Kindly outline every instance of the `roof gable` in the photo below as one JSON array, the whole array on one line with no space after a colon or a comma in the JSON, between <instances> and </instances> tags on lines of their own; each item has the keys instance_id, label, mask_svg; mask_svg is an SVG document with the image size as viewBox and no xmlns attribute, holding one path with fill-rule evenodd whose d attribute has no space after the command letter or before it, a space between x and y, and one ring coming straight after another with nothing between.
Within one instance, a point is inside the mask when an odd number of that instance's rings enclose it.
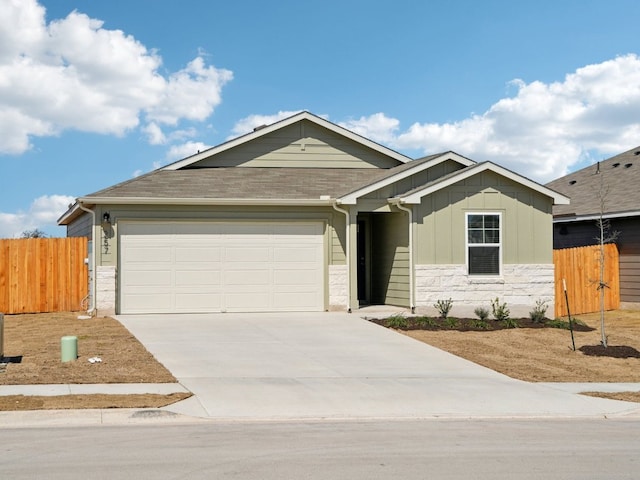
<instances>
[{"instance_id":1,"label":"roof gable","mask_svg":"<svg viewBox=\"0 0 640 480\"><path fill-rule=\"evenodd\" d=\"M189 168L226 167L268 167L291 168L391 168L410 161L410 158L314 115L308 112L302 112L293 116L262 128L164 167L163 170L177 170Z\"/></svg>"},{"instance_id":2,"label":"roof gable","mask_svg":"<svg viewBox=\"0 0 640 480\"><path fill-rule=\"evenodd\" d=\"M383 188L429 169L437 165L451 160L459 164L464 167L467 167L475 164L475 162L460 155L450 151L443 153L429 156L413 161L390 170L388 174L375 182L365 185L350 193L340 198L339 202L346 205L352 204L356 204L358 199Z\"/></svg>"},{"instance_id":3,"label":"roof gable","mask_svg":"<svg viewBox=\"0 0 640 480\"><path fill-rule=\"evenodd\" d=\"M517 174L503 167L487 161L469 166L469 167L459 170L413 190L397 196L397 201L407 204L420 204L423 197L478 174L485 171L491 171L544 195L553 199L554 204L569 204L569 198L551 189L541 185L527 178Z\"/></svg>"}]
</instances>

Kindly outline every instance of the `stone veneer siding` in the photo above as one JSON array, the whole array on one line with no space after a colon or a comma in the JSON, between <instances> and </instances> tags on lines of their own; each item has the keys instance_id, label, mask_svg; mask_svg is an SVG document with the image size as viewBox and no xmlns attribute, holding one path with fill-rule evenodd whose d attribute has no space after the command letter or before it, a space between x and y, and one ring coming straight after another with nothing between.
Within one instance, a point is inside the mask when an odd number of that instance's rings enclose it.
<instances>
[{"instance_id":1,"label":"stone veneer siding","mask_svg":"<svg viewBox=\"0 0 640 480\"><path fill-rule=\"evenodd\" d=\"M98 266L96 274L96 307L100 315L111 315L115 314L116 296L116 266Z\"/></svg>"},{"instance_id":2,"label":"stone veneer siding","mask_svg":"<svg viewBox=\"0 0 640 480\"><path fill-rule=\"evenodd\" d=\"M501 303L506 302L513 316L526 316L538 299L546 301L552 316L554 305L554 264L517 264L515 265L503 265L503 275L496 277L479 277L466 275L466 265L415 265L415 299L416 307L431 307L439 300L452 299L454 307L451 314L456 315L455 307L468 307L464 311L464 315L473 315L474 308L483 306L490 309L491 300L499 297Z\"/></svg>"},{"instance_id":3,"label":"stone veneer siding","mask_svg":"<svg viewBox=\"0 0 640 480\"><path fill-rule=\"evenodd\" d=\"M348 301L348 287L347 276L348 270L346 265L329 265L329 310L346 310Z\"/></svg>"}]
</instances>

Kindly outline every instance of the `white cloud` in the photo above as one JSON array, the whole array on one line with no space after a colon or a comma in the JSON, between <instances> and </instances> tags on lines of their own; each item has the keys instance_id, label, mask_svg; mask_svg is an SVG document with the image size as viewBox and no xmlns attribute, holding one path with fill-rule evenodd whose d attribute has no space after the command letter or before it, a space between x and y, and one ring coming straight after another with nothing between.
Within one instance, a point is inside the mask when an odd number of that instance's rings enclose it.
<instances>
[{"instance_id":1,"label":"white cloud","mask_svg":"<svg viewBox=\"0 0 640 480\"><path fill-rule=\"evenodd\" d=\"M0 154L19 154L30 149L30 137L56 135L68 129L121 136L140 125L141 120L150 122L143 130L151 142L161 142L163 134L159 125L176 126L180 120L204 121L221 102L221 88L234 77L230 71L206 65L202 57L195 57L185 68L166 77L159 73L163 59L131 36L119 30L104 30L103 22L76 11L64 18L46 22L45 9L34 0L13 0L0 2Z\"/></svg>"},{"instance_id":2,"label":"white cloud","mask_svg":"<svg viewBox=\"0 0 640 480\"><path fill-rule=\"evenodd\" d=\"M252 132L257 127L271 124L299 113L301 111L280 111L276 114L270 115L265 115L253 114L242 119L237 122L232 129L233 135L227 138L229 139Z\"/></svg>"},{"instance_id":3,"label":"white cloud","mask_svg":"<svg viewBox=\"0 0 640 480\"><path fill-rule=\"evenodd\" d=\"M365 117L361 117L358 119L339 123L341 126L370 139L374 139L378 142L385 143L390 143L395 140L395 136L400 124L399 120L387 117L382 113L378 113Z\"/></svg>"},{"instance_id":4,"label":"white cloud","mask_svg":"<svg viewBox=\"0 0 640 480\"><path fill-rule=\"evenodd\" d=\"M175 145L171 146L166 156L167 160L172 161L179 160L198 153L210 148L210 146L204 143L200 142L194 142L190 141L179 145ZM155 167L155 168L159 168L159 165Z\"/></svg>"},{"instance_id":5,"label":"white cloud","mask_svg":"<svg viewBox=\"0 0 640 480\"><path fill-rule=\"evenodd\" d=\"M565 174L578 163L619 153L640 144L640 57L630 54L597 64L585 66L566 76L564 81L547 84L537 81L529 83L517 79L510 83L518 89L515 96L501 99L483 114L471 116L454 123L416 123L403 131L399 131L399 121L380 113L343 123L344 126L375 140L401 150L419 150L426 154L452 150L478 161L491 160L537 181L546 182Z\"/></svg>"},{"instance_id":6,"label":"white cloud","mask_svg":"<svg viewBox=\"0 0 640 480\"><path fill-rule=\"evenodd\" d=\"M27 211L19 211L15 213L0 212L0 238L12 238L19 237L21 233L27 230L39 229L46 232L56 227L58 218L68 209L68 205L74 202L75 198L71 196L61 195L45 195L35 199L31 204Z\"/></svg>"}]
</instances>

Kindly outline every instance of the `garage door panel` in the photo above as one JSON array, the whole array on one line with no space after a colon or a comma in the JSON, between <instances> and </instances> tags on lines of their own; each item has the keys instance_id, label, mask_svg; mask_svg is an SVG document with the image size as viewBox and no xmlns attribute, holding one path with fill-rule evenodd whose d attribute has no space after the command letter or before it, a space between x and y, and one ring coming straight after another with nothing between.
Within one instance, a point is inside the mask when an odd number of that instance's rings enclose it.
<instances>
[{"instance_id":1,"label":"garage door panel","mask_svg":"<svg viewBox=\"0 0 640 480\"><path fill-rule=\"evenodd\" d=\"M175 272L175 287L193 287L201 289L206 286L215 287L219 287L221 283L221 276L219 271L212 270L208 271L204 270L184 270Z\"/></svg>"},{"instance_id":2,"label":"garage door panel","mask_svg":"<svg viewBox=\"0 0 640 480\"><path fill-rule=\"evenodd\" d=\"M120 313L136 313L241 311L283 311L290 310L319 311L324 308L324 227L320 222L310 223L281 222L275 224L265 223L167 222L123 222L119 225L120 243Z\"/></svg>"},{"instance_id":3,"label":"garage door panel","mask_svg":"<svg viewBox=\"0 0 640 480\"><path fill-rule=\"evenodd\" d=\"M220 311L221 307L221 295L212 293L202 294L204 293L177 293L175 296L175 307L178 311L195 313L196 312L203 312Z\"/></svg>"},{"instance_id":4,"label":"garage door panel","mask_svg":"<svg viewBox=\"0 0 640 480\"><path fill-rule=\"evenodd\" d=\"M269 260L269 248L265 247L248 246L244 247L237 246L239 247L228 248L230 247L225 248L225 261L230 263L237 262L263 262Z\"/></svg>"},{"instance_id":5,"label":"garage door panel","mask_svg":"<svg viewBox=\"0 0 640 480\"><path fill-rule=\"evenodd\" d=\"M304 285L316 285L317 283L315 276L309 274L307 270L294 270L288 269L286 270L279 270L274 272L273 279L273 285L277 286Z\"/></svg>"},{"instance_id":6,"label":"garage door panel","mask_svg":"<svg viewBox=\"0 0 640 480\"><path fill-rule=\"evenodd\" d=\"M142 271L130 271L124 281L125 287L129 287L140 286L144 287L153 286L157 287L160 286L165 286L170 287L172 284L172 275L170 271L162 270L146 270Z\"/></svg>"},{"instance_id":7,"label":"garage door panel","mask_svg":"<svg viewBox=\"0 0 640 480\"><path fill-rule=\"evenodd\" d=\"M222 256L221 251L221 247L195 246L189 247L179 247L175 248L175 262L219 262Z\"/></svg>"},{"instance_id":8,"label":"garage door panel","mask_svg":"<svg viewBox=\"0 0 640 480\"><path fill-rule=\"evenodd\" d=\"M172 252L170 247L156 247L148 245L146 246L141 245L136 247L131 247L127 249L127 261L131 263L146 263L170 260Z\"/></svg>"}]
</instances>

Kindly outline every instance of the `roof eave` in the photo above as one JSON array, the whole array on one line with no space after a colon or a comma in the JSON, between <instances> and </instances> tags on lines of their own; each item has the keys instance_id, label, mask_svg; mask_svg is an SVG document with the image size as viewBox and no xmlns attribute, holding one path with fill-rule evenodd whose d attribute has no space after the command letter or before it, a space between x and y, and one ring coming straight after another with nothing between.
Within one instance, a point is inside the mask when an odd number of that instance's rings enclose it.
<instances>
[{"instance_id":1,"label":"roof eave","mask_svg":"<svg viewBox=\"0 0 640 480\"><path fill-rule=\"evenodd\" d=\"M316 199L301 199L243 198L173 198L151 197L86 197L78 200L84 204L103 205L213 205L222 205L257 206L261 205L272 206L325 206L334 204L334 199L327 195Z\"/></svg>"},{"instance_id":2,"label":"roof eave","mask_svg":"<svg viewBox=\"0 0 640 480\"><path fill-rule=\"evenodd\" d=\"M596 221L600 219L600 213L596 213L594 214L570 215L563 215L554 217L553 223L567 223L583 221ZM636 217L640 217L640 211L629 211L625 212L606 213L602 214L602 219L612 219L619 218Z\"/></svg>"}]
</instances>

